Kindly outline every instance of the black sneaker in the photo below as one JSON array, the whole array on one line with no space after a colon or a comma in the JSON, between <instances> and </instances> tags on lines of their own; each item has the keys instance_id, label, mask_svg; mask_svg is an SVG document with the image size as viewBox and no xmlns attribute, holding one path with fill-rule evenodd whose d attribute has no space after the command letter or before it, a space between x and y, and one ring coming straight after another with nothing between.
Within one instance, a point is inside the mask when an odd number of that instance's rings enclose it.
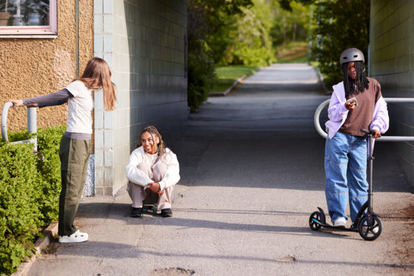
<instances>
[{"instance_id":1,"label":"black sneaker","mask_svg":"<svg viewBox=\"0 0 414 276\"><path fill-rule=\"evenodd\" d=\"M167 209L162 209L161 212L161 216L164 217L172 217L172 210L169 208L165 208Z\"/></svg>"},{"instance_id":2,"label":"black sneaker","mask_svg":"<svg viewBox=\"0 0 414 276\"><path fill-rule=\"evenodd\" d=\"M143 210L143 208L136 208L132 207L131 213L131 217L138 218L142 218Z\"/></svg>"}]
</instances>

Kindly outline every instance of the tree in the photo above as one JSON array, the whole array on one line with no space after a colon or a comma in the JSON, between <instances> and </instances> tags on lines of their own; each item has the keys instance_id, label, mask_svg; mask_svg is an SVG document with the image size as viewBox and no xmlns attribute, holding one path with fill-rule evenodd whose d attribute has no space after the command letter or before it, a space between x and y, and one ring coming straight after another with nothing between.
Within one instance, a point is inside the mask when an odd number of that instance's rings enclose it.
<instances>
[{"instance_id":1,"label":"tree","mask_svg":"<svg viewBox=\"0 0 414 276\"><path fill-rule=\"evenodd\" d=\"M369 29L370 11L370 0L272 0L279 2L281 7L290 12L296 1L305 5L313 4L315 12L313 21L314 29L312 30L313 36L309 39L312 39L313 51L314 55L313 59L319 61L321 71L334 83L342 80L342 74L339 67L339 57L342 51L348 48L354 47L359 49L364 53L366 65L368 60Z\"/></svg>"},{"instance_id":2,"label":"tree","mask_svg":"<svg viewBox=\"0 0 414 276\"><path fill-rule=\"evenodd\" d=\"M315 20L316 27L314 31L314 41L315 40L313 52L315 53L315 57L320 63L320 68L322 72L330 77L335 82L342 80L342 74L339 67L339 57L342 51L348 48L354 47L359 49L364 53L367 65L368 55L370 8L370 0L350 0L344 1L339 0L331 1L319 1L315 6L315 11L316 15Z\"/></svg>"},{"instance_id":3,"label":"tree","mask_svg":"<svg viewBox=\"0 0 414 276\"><path fill-rule=\"evenodd\" d=\"M296 2L300 3L304 5L308 5L312 4L316 2L316 0L276 0L279 4L284 10L292 12L292 5L295 1Z\"/></svg>"},{"instance_id":4,"label":"tree","mask_svg":"<svg viewBox=\"0 0 414 276\"><path fill-rule=\"evenodd\" d=\"M192 113L196 111L198 107L206 100L213 85L215 77L214 68L214 62L211 51L208 48L206 44L206 35L210 32L210 28L206 22L206 10L195 1L188 1L188 10L187 14L188 18L188 86L187 94L188 104Z\"/></svg>"},{"instance_id":5,"label":"tree","mask_svg":"<svg viewBox=\"0 0 414 276\"><path fill-rule=\"evenodd\" d=\"M278 1L274 0L273 3L273 24L271 29L271 33L272 41L274 46L285 45L290 42L303 41L308 41L308 32L310 20L310 10L309 6L301 5L303 4L293 2L291 6L291 11L286 10L280 5Z\"/></svg>"},{"instance_id":6,"label":"tree","mask_svg":"<svg viewBox=\"0 0 414 276\"><path fill-rule=\"evenodd\" d=\"M207 44L210 51L216 64L223 56L226 48L232 42L228 35L231 29L234 29L234 25L240 17L236 18L237 15L242 15L245 8L249 8L253 6L252 0L230 0L232 1L224 0L188 0L188 6L194 11L195 7L197 10L193 17L202 17L197 20L202 20L207 28L203 29L204 33L202 38ZM188 23L190 27L192 21Z\"/></svg>"},{"instance_id":7,"label":"tree","mask_svg":"<svg viewBox=\"0 0 414 276\"><path fill-rule=\"evenodd\" d=\"M281 7L286 10L291 11L295 1L306 5L313 4L315 12L313 18L314 29L312 31L313 35L311 38L313 47L314 59L319 61L321 71L330 78L330 82L335 83L342 80L342 74L339 67L339 57L342 51L348 48L354 47L359 49L364 53L367 64L368 58L369 31L370 11L370 0L275 0L280 3Z\"/></svg>"},{"instance_id":8,"label":"tree","mask_svg":"<svg viewBox=\"0 0 414 276\"><path fill-rule=\"evenodd\" d=\"M202 104L207 98L211 90L215 80L215 61L222 55L221 50L226 48L228 41L223 40L222 44L214 44L214 36L219 33L226 25L228 18L236 14L241 13L241 8L252 4L251 0L234 0L230 1L224 0L211 0L207 1L197 0L189 0L187 8L188 20L188 104L192 112L197 111L198 106ZM225 32L221 32L221 36L225 37Z\"/></svg>"},{"instance_id":9,"label":"tree","mask_svg":"<svg viewBox=\"0 0 414 276\"><path fill-rule=\"evenodd\" d=\"M269 4L258 0L253 0L254 6L247 8L241 8L241 13L237 14L228 20L234 20L232 25L229 24L227 29L228 33L225 38L228 42L222 57L218 62L220 65L235 64L258 66L267 66L274 62L275 60L274 52L272 48L272 42L269 34L272 24L271 8ZM218 41L217 36L214 41Z\"/></svg>"}]
</instances>

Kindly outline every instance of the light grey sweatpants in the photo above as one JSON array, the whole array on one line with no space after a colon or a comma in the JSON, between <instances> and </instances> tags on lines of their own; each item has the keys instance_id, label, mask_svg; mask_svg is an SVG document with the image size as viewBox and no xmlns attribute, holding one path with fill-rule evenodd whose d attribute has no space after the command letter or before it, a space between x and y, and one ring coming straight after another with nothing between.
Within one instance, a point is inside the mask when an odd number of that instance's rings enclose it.
<instances>
[{"instance_id":1,"label":"light grey sweatpants","mask_svg":"<svg viewBox=\"0 0 414 276\"><path fill-rule=\"evenodd\" d=\"M173 190L173 186L169 187L165 189L163 194L159 195L150 191L147 187L143 187L132 182L130 182L129 194L133 202L132 205L133 208L142 208L143 203L158 203L158 210L166 209L167 208L171 208L171 195ZM159 183L163 178L167 170L167 166L162 162L158 162L152 167L146 163L142 163L137 166L137 168L145 173L155 183Z\"/></svg>"}]
</instances>

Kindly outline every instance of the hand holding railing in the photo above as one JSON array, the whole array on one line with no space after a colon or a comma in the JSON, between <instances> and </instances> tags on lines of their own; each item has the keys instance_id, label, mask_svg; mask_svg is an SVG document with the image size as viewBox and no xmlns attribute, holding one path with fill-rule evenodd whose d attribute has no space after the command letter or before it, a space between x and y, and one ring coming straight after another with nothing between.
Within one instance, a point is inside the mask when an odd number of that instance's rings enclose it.
<instances>
[{"instance_id":1,"label":"hand holding railing","mask_svg":"<svg viewBox=\"0 0 414 276\"><path fill-rule=\"evenodd\" d=\"M13 102L8 102L4 104L1 116L1 127L2 139L5 143L9 141L7 131L7 117L9 108L14 106ZM36 134L37 132L37 112L35 107L32 107L27 109L27 124L28 132L32 134ZM16 144L21 143L33 143L34 145L34 151L37 151L37 138L36 136L27 140L26 140L11 142Z\"/></svg>"}]
</instances>

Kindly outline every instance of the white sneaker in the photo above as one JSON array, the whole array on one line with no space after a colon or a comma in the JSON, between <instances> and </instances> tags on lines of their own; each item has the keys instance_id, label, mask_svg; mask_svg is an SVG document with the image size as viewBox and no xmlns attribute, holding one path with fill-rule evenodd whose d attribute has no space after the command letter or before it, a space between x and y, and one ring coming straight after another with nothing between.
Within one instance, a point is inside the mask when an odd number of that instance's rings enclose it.
<instances>
[{"instance_id":1,"label":"white sneaker","mask_svg":"<svg viewBox=\"0 0 414 276\"><path fill-rule=\"evenodd\" d=\"M88 234L86 233L81 233L78 229L76 232L69 236L60 236L59 238L59 242L62 243L76 243L83 242L88 240Z\"/></svg>"},{"instance_id":2,"label":"white sneaker","mask_svg":"<svg viewBox=\"0 0 414 276\"><path fill-rule=\"evenodd\" d=\"M343 217L341 217L337 219L333 222L333 226L338 227L345 227L346 225L346 219Z\"/></svg>"}]
</instances>

